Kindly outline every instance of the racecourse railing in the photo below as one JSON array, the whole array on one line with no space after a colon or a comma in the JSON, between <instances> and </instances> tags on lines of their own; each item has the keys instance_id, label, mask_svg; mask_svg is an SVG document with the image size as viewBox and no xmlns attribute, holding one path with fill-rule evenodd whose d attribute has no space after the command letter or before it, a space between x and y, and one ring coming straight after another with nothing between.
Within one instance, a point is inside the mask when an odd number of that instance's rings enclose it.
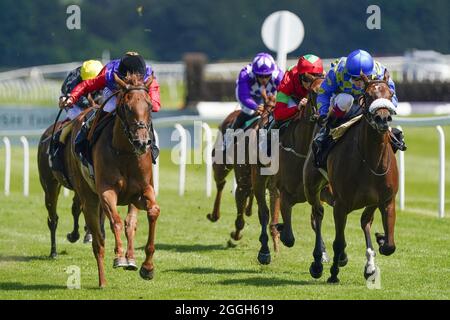
<instances>
[{"instance_id":1,"label":"racecourse railing","mask_svg":"<svg viewBox=\"0 0 450 320\"><path fill-rule=\"evenodd\" d=\"M154 121L155 128L174 127L177 136L172 135L172 140L179 140L178 151L179 156L178 163L179 168L178 183L178 192L181 197L185 194L186 174L187 154L189 142L187 136L187 132L183 125L191 125L196 122L200 124L200 130L201 136L194 137L198 143L203 141L203 135L205 139L206 171L205 189L207 198L211 196L212 186L212 163L213 135L210 127L205 121L211 121L216 122L221 119L207 117L193 116L181 116L156 119ZM398 117L394 119L393 125L403 128L410 127L435 127L439 137L439 191L438 200L439 204L438 217L443 218L445 214L445 136L442 126L450 125L450 115L445 117L402 119ZM44 132L41 130L18 131L9 131L0 131L0 136L3 136L3 141L5 148L5 164L4 193L7 197L10 193L11 169L11 144L8 137L19 136L22 144L24 160L23 163L23 196L29 196L29 145L26 137L34 137L39 136ZM405 156L404 152L399 152L398 160L399 164L399 204L400 210L405 210ZM157 194L160 190L159 173L159 157L154 167L154 187ZM156 143L159 145L158 135L156 135ZM234 182L233 191L236 187L236 182ZM65 196L69 192L65 189ZM196 145L202 146L202 142Z\"/></svg>"}]
</instances>

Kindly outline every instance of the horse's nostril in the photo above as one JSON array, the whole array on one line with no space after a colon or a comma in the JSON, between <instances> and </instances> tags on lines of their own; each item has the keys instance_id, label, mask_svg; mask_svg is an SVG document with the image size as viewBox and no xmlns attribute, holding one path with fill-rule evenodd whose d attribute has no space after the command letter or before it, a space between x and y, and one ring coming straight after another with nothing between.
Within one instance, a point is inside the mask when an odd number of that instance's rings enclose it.
<instances>
[{"instance_id":1,"label":"horse's nostril","mask_svg":"<svg viewBox=\"0 0 450 320\"><path fill-rule=\"evenodd\" d=\"M389 116L387 120L388 122L392 122L393 118L392 120L392 116Z\"/></svg>"}]
</instances>

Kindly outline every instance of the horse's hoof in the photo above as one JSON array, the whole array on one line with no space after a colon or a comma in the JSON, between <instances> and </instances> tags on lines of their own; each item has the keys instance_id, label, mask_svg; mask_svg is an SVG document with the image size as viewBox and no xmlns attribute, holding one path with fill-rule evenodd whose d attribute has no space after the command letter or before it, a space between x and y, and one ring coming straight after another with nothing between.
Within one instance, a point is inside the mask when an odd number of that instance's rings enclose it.
<instances>
[{"instance_id":1,"label":"horse's hoof","mask_svg":"<svg viewBox=\"0 0 450 320\"><path fill-rule=\"evenodd\" d=\"M121 268L126 267L128 266L127 259L123 257L118 257L120 258L115 258L113 261L113 268Z\"/></svg>"},{"instance_id":2,"label":"horse's hoof","mask_svg":"<svg viewBox=\"0 0 450 320\"><path fill-rule=\"evenodd\" d=\"M324 263L329 263L330 260L328 255L326 251L322 252L321 262Z\"/></svg>"},{"instance_id":3,"label":"horse's hoof","mask_svg":"<svg viewBox=\"0 0 450 320\"><path fill-rule=\"evenodd\" d=\"M282 232L284 228L284 224L282 223L278 223L280 224L276 224L275 226L277 230L277 231L281 233Z\"/></svg>"},{"instance_id":4,"label":"horse's hoof","mask_svg":"<svg viewBox=\"0 0 450 320\"><path fill-rule=\"evenodd\" d=\"M246 209L245 214L247 217L251 217L252 215L252 210L247 210Z\"/></svg>"},{"instance_id":5,"label":"horse's hoof","mask_svg":"<svg viewBox=\"0 0 450 320\"><path fill-rule=\"evenodd\" d=\"M154 270L150 270L150 271L146 269L142 266L141 267L139 273L142 279L147 280L152 280L154 276Z\"/></svg>"},{"instance_id":6,"label":"horse's hoof","mask_svg":"<svg viewBox=\"0 0 450 320\"><path fill-rule=\"evenodd\" d=\"M340 268L341 267L345 267L346 266L348 262L348 258L346 254L344 253L340 256L338 264Z\"/></svg>"},{"instance_id":7,"label":"horse's hoof","mask_svg":"<svg viewBox=\"0 0 450 320\"><path fill-rule=\"evenodd\" d=\"M377 242L379 246L383 246L385 243L385 235L380 233L375 233L376 241Z\"/></svg>"},{"instance_id":8,"label":"horse's hoof","mask_svg":"<svg viewBox=\"0 0 450 320\"><path fill-rule=\"evenodd\" d=\"M54 259L58 258L57 257L57 253L55 252L51 252L51 255L50 253L49 258Z\"/></svg>"},{"instance_id":9,"label":"horse's hoof","mask_svg":"<svg viewBox=\"0 0 450 320\"><path fill-rule=\"evenodd\" d=\"M236 235L236 231L232 231L230 235L233 240L238 241L242 239L242 234Z\"/></svg>"},{"instance_id":10,"label":"horse's hoof","mask_svg":"<svg viewBox=\"0 0 450 320\"><path fill-rule=\"evenodd\" d=\"M80 237L80 234L78 233L68 233L67 235L67 239L70 243L74 243L78 241Z\"/></svg>"},{"instance_id":11,"label":"horse's hoof","mask_svg":"<svg viewBox=\"0 0 450 320\"><path fill-rule=\"evenodd\" d=\"M339 282L339 278L338 280L337 276L332 276L328 278L327 283L332 284L338 284Z\"/></svg>"},{"instance_id":12,"label":"horse's hoof","mask_svg":"<svg viewBox=\"0 0 450 320\"><path fill-rule=\"evenodd\" d=\"M263 265L267 265L271 263L271 257L270 253L263 253L259 252L258 255L258 262Z\"/></svg>"},{"instance_id":13,"label":"horse's hoof","mask_svg":"<svg viewBox=\"0 0 450 320\"><path fill-rule=\"evenodd\" d=\"M126 270L133 271L137 271L138 269L136 262L136 260L134 259L127 259L127 266L125 268Z\"/></svg>"},{"instance_id":14,"label":"horse's hoof","mask_svg":"<svg viewBox=\"0 0 450 320\"><path fill-rule=\"evenodd\" d=\"M208 214L207 215L207 219L212 222L216 222L220 219L218 217L214 216L210 213Z\"/></svg>"},{"instance_id":15,"label":"horse's hoof","mask_svg":"<svg viewBox=\"0 0 450 320\"><path fill-rule=\"evenodd\" d=\"M390 246L385 244L379 247L379 253L385 256L389 256L393 254L395 252L396 248L395 246Z\"/></svg>"},{"instance_id":16,"label":"horse's hoof","mask_svg":"<svg viewBox=\"0 0 450 320\"><path fill-rule=\"evenodd\" d=\"M85 244L92 243L92 234L88 233L86 233L84 237L83 242Z\"/></svg>"},{"instance_id":17,"label":"horse's hoof","mask_svg":"<svg viewBox=\"0 0 450 320\"><path fill-rule=\"evenodd\" d=\"M280 239L281 241L286 247L291 248L294 246L295 242L295 238L293 236L289 237L284 236L285 233L281 232L280 235Z\"/></svg>"},{"instance_id":18,"label":"horse's hoof","mask_svg":"<svg viewBox=\"0 0 450 320\"><path fill-rule=\"evenodd\" d=\"M323 271L323 265L321 264L317 264L314 262L310 265L309 271L311 275L314 279L318 279L322 277Z\"/></svg>"},{"instance_id":19,"label":"horse's hoof","mask_svg":"<svg viewBox=\"0 0 450 320\"><path fill-rule=\"evenodd\" d=\"M364 272L364 278L367 280L374 275L375 275L376 271L376 270L375 268L372 272L368 272L367 269L367 267L365 267Z\"/></svg>"}]
</instances>

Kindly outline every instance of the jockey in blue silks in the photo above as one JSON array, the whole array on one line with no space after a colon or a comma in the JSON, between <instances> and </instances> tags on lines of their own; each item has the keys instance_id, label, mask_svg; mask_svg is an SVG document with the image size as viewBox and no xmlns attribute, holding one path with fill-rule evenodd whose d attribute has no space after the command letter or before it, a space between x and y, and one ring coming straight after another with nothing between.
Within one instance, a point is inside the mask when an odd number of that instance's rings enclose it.
<instances>
[{"instance_id":1,"label":"jockey in blue silks","mask_svg":"<svg viewBox=\"0 0 450 320\"><path fill-rule=\"evenodd\" d=\"M318 123L323 127L319 134L314 140L314 144L317 149L317 153L322 152L323 146L327 141L330 127L332 122L344 123L344 120L352 118L360 113L360 108L358 102L358 98L364 94L364 82L361 77L361 72L371 80L383 80L387 68L377 61L367 52L363 50L355 50L347 57L343 57L332 63L331 68L320 88L317 100L319 111L319 118ZM403 151L407 149L403 139L403 135L400 130L392 128L392 132L394 136L393 143L394 150L399 149ZM395 83L389 78L388 85L393 93L392 102L393 107L396 108L398 103L398 99L395 93ZM317 166L324 166L324 163L316 163Z\"/></svg>"}]
</instances>

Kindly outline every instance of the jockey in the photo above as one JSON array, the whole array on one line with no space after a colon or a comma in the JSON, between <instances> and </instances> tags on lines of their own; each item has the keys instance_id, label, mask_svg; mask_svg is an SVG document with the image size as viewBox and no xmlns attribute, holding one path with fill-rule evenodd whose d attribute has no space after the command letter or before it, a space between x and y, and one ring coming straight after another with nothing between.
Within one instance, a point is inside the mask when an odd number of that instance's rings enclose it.
<instances>
[{"instance_id":1,"label":"jockey","mask_svg":"<svg viewBox=\"0 0 450 320\"><path fill-rule=\"evenodd\" d=\"M69 72L61 88L61 94L59 102L60 106L67 99L70 91L83 81L89 80L94 78L99 74L103 67L102 62L95 60L89 60L84 62L81 66ZM58 138L52 145L53 149L50 152L52 159L52 169L63 172L63 165L61 155L63 151L66 138L71 131L72 127L72 122L70 122L64 126ZM83 96L79 99L78 103L71 108L66 108L67 116L63 122L74 119L85 109L90 105L87 97ZM99 95L97 93L94 97Z\"/></svg>"},{"instance_id":2,"label":"jockey","mask_svg":"<svg viewBox=\"0 0 450 320\"><path fill-rule=\"evenodd\" d=\"M283 78L283 72L276 64L272 56L266 52L257 54L252 63L243 68L240 73L236 82L236 97L241 107L241 111L231 128L236 129L242 128L244 123L260 113L264 110L264 103L262 95L262 91L264 88L268 96L276 96L277 88Z\"/></svg>"},{"instance_id":3,"label":"jockey","mask_svg":"<svg viewBox=\"0 0 450 320\"><path fill-rule=\"evenodd\" d=\"M100 72L103 68L102 62L95 60L89 60L84 62L81 66L71 71L67 76L61 88L60 104L68 97L67 95L79 84L83 81L89 80L95 78ZM77 104L67 109L67 119L73 120L81 113L83 109L87 108L89 105L88 97L82 96L79 100Z\"/></svg>"},{"instance_id":4,"label":"jockey","mask_svg":"<svg viewBox=\"0 0 450 320\"><path fill-rule=\"evenodd\" d=\"M322 76L324 71L322 61L319 57L311 54L308 54L301 57L298 61L297 65L293 66L286 72L282 81L278 89L276 100L276 105L274 111L274 117L277 123L275 126L280 123L294 117L302 107L306 106L308 93L311 85L310 79L304 76L308 74L315 77Z\"/></svg>"},{"instance_id":5,"label":"jockey","mask_svg":"<svg viewBox=\"0 0 450 320\"><path fill-rule=\"evenodd\" d=\"M355 116L360 112L360 108L357 102L359 97L364 94L364 82L361 78L361 73L365 74L370 80L381 80L384 78L386 67L377 61L375 61L369 53L363 50L354 50L347 58L343 57L335 61L332 66L320 88L317 100L319 111L319 118L318 123L323 127L318 136L314 140L313 144L317 149L317 153L321 152L327 139L332 120L340 122ZM406 150L406 146L403 140L403 136L401 131L393 128L391 132L395 135L393 140L395 144L394 149ZM389 79L388 85L393 93L392 102L396 108L399 100L395 93L395 85L392 79ZM321 166L317 162L316 165Z\"/></svg>"},{"instance_id":6,"label":"jockey","mask_svg":"<svg viewBox=\"0 0 450 320\"><path fill-rule=\"evenodd\" d=\"M125 79L128 74L138 74L143 76L143 80L146 81L153 75L153 71L151 67L146 65L145 61L142 56L135 52L127 52L121 59L109 61L101 71L98 76L90 80L84 81L77 85L71 92L68 97L60 106L65 108L70 107L77 103L85 94L99 90L103 90L103 99L107 100L118 89L115 81L114 74L117 74L121 79ZM160 90L158 82L154 79L149 87L149 96L153 107L152 112L158 112L161 106L160 99ZM93 117L90 117L84 124L76 140L76 146L85 142ZM113 112L116 107L116 97L114 96L108 100L103 109L104 112L109 113ZM157 151L156 145L152 144L153 151ZM153 160L157 159L154 155Z\"/></svg>"}]
</instances>

